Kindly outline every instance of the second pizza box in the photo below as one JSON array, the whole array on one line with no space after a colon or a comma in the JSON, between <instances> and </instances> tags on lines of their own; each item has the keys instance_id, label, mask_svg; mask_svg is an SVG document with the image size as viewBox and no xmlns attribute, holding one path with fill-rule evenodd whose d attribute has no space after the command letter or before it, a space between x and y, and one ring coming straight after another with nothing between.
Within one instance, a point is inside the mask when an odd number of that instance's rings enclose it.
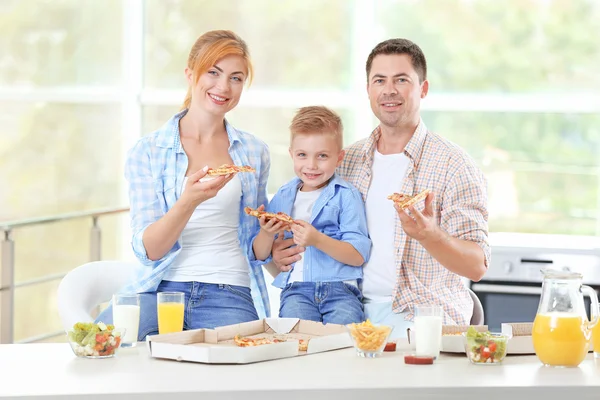
<instances>
[{"instance_id":1,"label":"second pizza box","mask_svg":"<svg viewBox=\"0 0 600 400\"><path fill-rule=\"evenodd\" d=\"M469 327L468 325L442 325L441 351L444 352L456 353L465 352L464 340L462 333L467 331ZM414 346L414 342L415 332L414 328L407 328L407 336L409 343ZM474 327L477 331L482 332L487 331L487 325L474 325Z\"/></svg>"},{"instance_id":2,"label":"second pizza box","mask_svg":"<svg viewBox=\"0 0 600 400\"><path fill-rule=\"evenodd\" d=\"M267 318L265 319L211 329L200 329L168 334L148 336L147 344L152 357L156 358L214 364L243 364L311 354L350 347L352 346L351 339L344 325L326 324L292 318ZM240 347L234 343L235 335L246 338L263 338L284 340L280 342L250 347ZM301 351L298 344L301 339L308 342L307 351Z\"/></svg>"},{"instance_id":3,"label":"second pizza box","mask_svg":"<svg viewBox=\"0 0 600 400\"><path fill-rule=\"evenodd\" d=\"M535 354L535 350L533 345L532 334L533 323L501 323L501 333L509 336L510 338L507 342L507 355L526 355ZM465 340L461 333L468 331L469 326L443 326L442 331L442 344L441 351L452 353L465 353ZM485 324L478 326L474 326L477 331L484 332L489 329ZM411 341L411 334L414 339L414 332L409 327L408 332L409 344ZM593 346L591 342L589 351L593 351Z\"/></svg>"},{"instance_id":4,"label":"second pizza box","mask_svg":"<svg viewBox=\"0 0 600 400\"><path fill-rule=\"evenodd\" d=\"M502 333L511 336L511 338L507 343L507 354L535 354L535 349L533 345L532 331L533 329L533 323L502 323L501 327ZM589 352L593 352L593 344L590 340Z\"/></svg>"}]
</instances>

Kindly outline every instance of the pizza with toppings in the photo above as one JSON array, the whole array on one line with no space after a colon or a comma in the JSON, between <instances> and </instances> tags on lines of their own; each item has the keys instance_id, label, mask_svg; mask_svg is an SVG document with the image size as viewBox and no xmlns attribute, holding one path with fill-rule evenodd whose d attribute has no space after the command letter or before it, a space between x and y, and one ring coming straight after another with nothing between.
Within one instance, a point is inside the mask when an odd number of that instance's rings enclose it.
<instances>
[{"instance_id":1,"label":"pizza with toppings","mask_svg":"<svg viewBox=\"0 0 600 400\"><path fill-rule=\"evenodd\" d=\"M307 351L308 348L308 344L309 340L303 339L299 339L299 351Z\"/></svg>"},{"instance_id":2,"label":"pizza with toppings","mask_svg":"<svg viewBox=\"0 0 600 400\"><path fill-rule=\"evenodd\" d=\"M263 337L255 338L243 337L239 335L234 336L234 342L236 346L241 347L253 347L270 344L286 342L289 340L284 337L279 337L267 338ZM307 351L309 339L298 339L299 343L298 348L299 351Z\"/></svg>"},{"instance_id":3,"label":"pizza with toppings","mask_svg":"<svg viewBox=\"0 0 600 400\"><path fill-rule=\"evenodd\" d=\"M225 175L242 172L255 172L254 168L250 166L238 166L230 164L224 164L216 168L210 168L206 171L208 176L218 176Z\"/></svg>"},{"instance_id":4,"label":"pizza with toppings","mask_svg":"<svg viewBox=\"0 0 600 400\"><path fill-rule=\"evenodd\" d=\"M242 347L252 347L269 344L284 342L285 340L278 339L276 338L272 339L260 337L261 338L252 338L242 337L239 335L234 336L234 342L237 346Z\"/></svg>"},{"instance_id":5,"label":"pizza with toppings","mask_svg":"<svg viewBox=\"0 0 600 400\"><path fill-rule=\"evenodd\" d=\"M290 224L294 223L294 219L287 214L282 212L275 213L267 212L263 210L253 209L247 206L244 210L248 215L253 216L258 218L265 217L267 222L271 219L275 219L281 222L285 223Z\"/></svg>"},{"instance_id":6,"label":"pizza with toppings","mask_svg":"<svg viewBox=\"0 0 600 400\"><path fill-rule=\"evenodd\" d=\"M420 201L425 199L430 192L430 189L426 189L414 196L407 195L398 193L394 193L387 198L391 200L396 204L397 204L400 209L405 209L415 204Z\"/></svg>"}]
</instances>

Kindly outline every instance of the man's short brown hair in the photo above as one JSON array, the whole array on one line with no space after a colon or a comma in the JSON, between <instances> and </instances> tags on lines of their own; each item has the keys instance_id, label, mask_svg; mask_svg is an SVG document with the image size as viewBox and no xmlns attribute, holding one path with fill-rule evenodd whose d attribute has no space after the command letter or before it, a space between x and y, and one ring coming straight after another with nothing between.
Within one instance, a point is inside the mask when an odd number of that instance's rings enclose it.
<instances>
[{"instance_id":1,"label":"man's short brown hair","mask_svg":"<svg viewBox=\"0 0 600 400\"><path fill-rule=\"evenodd\" d=\"M425 55L419 46L413 42L407 39L396 38L387 40L380 43L372 50L367 59L366 66L367 79L368 81L373 60L376 56L381 54L386 55L399 55L406 54L411 57L412 65L419 77L420 83L424 82L427 78L427 65Z\"/></svg>"},{"instance_id":2,"label":"man's short brown hair","mask_svg":"<svg viewBox=\"0 0 600 400\"><path fill-rule=\"evenodd\" d=\"M289 128L291 133L291 141L297 134L329 134L334 136L341 150L343 147L343 126L341 118L338 114L326 107L322 106L307 106L299 109L293 118Z\"/></svg>"}]
</instances>

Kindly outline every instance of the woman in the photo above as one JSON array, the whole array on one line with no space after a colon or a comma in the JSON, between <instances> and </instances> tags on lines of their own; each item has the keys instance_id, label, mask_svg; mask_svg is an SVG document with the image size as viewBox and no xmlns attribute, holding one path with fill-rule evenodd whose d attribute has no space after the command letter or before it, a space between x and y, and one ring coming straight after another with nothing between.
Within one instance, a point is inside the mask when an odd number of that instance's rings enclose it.
<instances>
[{"instance_id":1,"label":"woman","mask_svg":"<svg viewBox=\"0 0 600 400\"><path fill-rule=\"evenodd\" d=\"M140 139L129 153L125 174L129 184L133 249L139 261L150 267L122 292L141 292L139 340L144 340L147 335L158 333L156 292L176 291L185 293L184 329L211 328L259 319L257 307L263 317L269 315L268 295L261 267L252 256L251 237L259 228L257 219L246 216L242 209L267 204L266 186L270 165L269 153L266 144L249 134L236 129L227 122L224 115L238 104L244 84L252 79L252 67L246 43L232 31L210 31L198 38L191 50L185 74L189 86L182 110L157 131ZM224 164L249 165L257 170L253 173L241 173L204 180L208 168ZM113 322L110 307L98 317L98 321Z\"/></svg>"}]
</instances>

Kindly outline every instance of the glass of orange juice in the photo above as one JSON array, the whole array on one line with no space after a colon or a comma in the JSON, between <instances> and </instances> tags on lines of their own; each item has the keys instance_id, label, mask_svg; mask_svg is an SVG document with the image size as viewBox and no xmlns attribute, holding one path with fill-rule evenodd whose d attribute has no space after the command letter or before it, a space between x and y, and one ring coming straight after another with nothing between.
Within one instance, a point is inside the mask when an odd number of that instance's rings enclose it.
<instances>
[{"instance_id":1,"label":"glass of orange juice","mask_svg":"<svg viewBox=\"0 0 600 400\"><path fill-rule=\"evenodd\" d=\"M162 334L182 331L184 322L184 311L185 297L183 292L159 292L157 295L157 310L159 334Z\"/></svg>"}]
</instances>

